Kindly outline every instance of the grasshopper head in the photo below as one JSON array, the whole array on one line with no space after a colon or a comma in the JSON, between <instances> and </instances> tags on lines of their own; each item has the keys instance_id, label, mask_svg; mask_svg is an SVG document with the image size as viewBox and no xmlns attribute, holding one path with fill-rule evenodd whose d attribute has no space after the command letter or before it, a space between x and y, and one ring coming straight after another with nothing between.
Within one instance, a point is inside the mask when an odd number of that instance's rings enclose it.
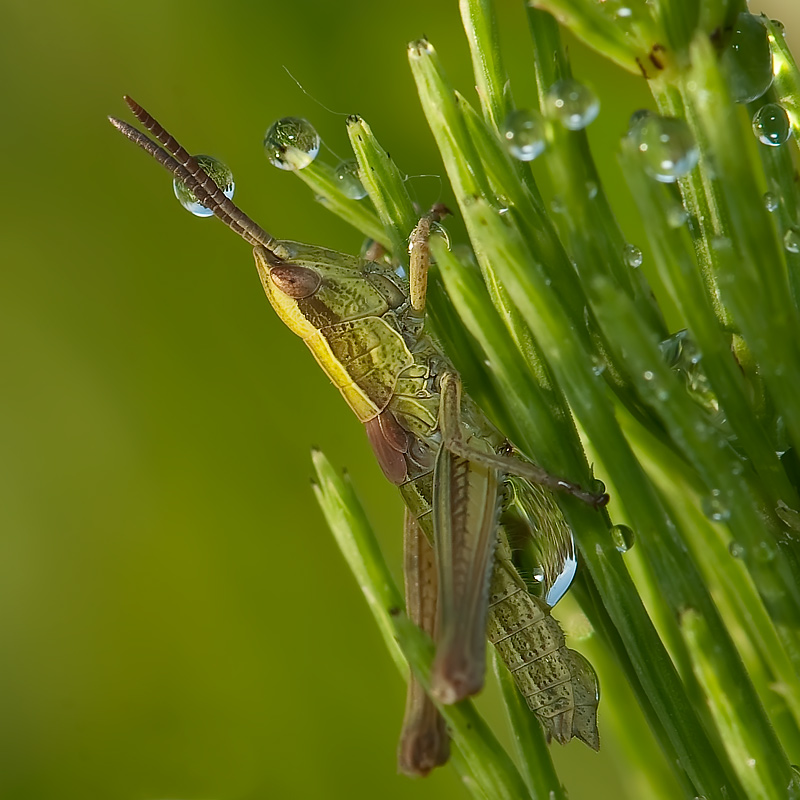
<instances>
[{"instance_id":1,"label":"grasshopper head","mask_svg":"<svg viewBox=\"0 0 800 800\"><path fill-rule=\"evenodd\" d=\"M264 289L272 305L287 325L304 338L323 328L369 317L380 317L388 311L399 308L407 301L407 292L398 277L388 269L362 259L325 248L291 241L275 241L270 248L258 245L254 249L255 262Z\"/></svg>"}]
</instances>

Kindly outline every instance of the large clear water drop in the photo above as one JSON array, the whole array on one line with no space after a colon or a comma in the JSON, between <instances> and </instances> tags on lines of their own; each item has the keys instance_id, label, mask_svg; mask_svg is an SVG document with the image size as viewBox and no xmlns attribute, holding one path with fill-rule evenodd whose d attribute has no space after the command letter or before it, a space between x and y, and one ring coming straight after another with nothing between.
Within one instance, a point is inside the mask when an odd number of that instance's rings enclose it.
<instances>
[{"instance_id":1,"label":"large clear water drop","mask_svg":"<svg viewBox=\"0 0 800 800\"><path fill-rule=\"evenodd\" d=\"M233 197L235 186L233 175L228 166L218 159L205 155L197 155L196 159L205 172L212 178L228 199ZM173 182L173 189L176 197L184 208L199 217L209 217L213 215L212 211L197 200L196 196L183 182L176 178Z\"/></svg>"},{"instance_id":2,"label":"large clear water drop","mask_svg":"<svg viewBox=\"0 0 800 800\"><path fill-rule=\"evenodd\" d=\"M780 105L773 103L767 103L756 111L752 120L752 130L761 143L770 146L780 146L788 140L791 134L791 124L786 110Z\"/></svg>"},{"instance_id":3,"label":"large clear water drop","mask_svg":"<svg viewBox=\"0 0 800 800\"><path fill-rule=\"evenodd\" d=\"M510 476L505 480L506 502L501 520L508 535L516 559L520 559L521 574L541 576L532 589L549 605L553 606L563 597L571 584L577 568L577 555L572 533L554 501L551 493L523 479Z\"/></svg>"},{"instance_id":4,"label":"large clear water drop","mask_svg":"<svg viewBox=\"0 0 800 800\"><path fill-rule=\"evenodd\" d=\"M321 141L317 132L308 120L295 117L284 117L273 123L267 130L264 140L264 146L267 157L274 166L284 170L298 170L306 167L313 162L319 152Z\"/></svg>"},{"instance_id":5,"label":"large clear water drop","mask_svg":"<svg viewBox=\"0 0 800 800\"><path fill-rule=\"evenodd\" d=\"M368 194L360 179L358 164L354 159L349 159L341 162L335 169L334 173L343 194L348 198L358 200L362 199Z\"/></svg>"},{"instance_id":6,"label":"large clear water drop","mask_svg":"<svg viewBox=\"0 0 800 800\"><path fill-rule=\"evenodd\" d=\"M771 52L767 31L756 16L746 13L740 13L737 17L731 37L722 55L721 64L734 100L739 103L748 103L762 96L772 84L774 78Z\"/></svg>"},{"instance_id":7,"label":"large clear water drop","mask_svg":"<svg viewBox=\"0 0 800 800\"><path fill-rule=\"evenodd\" d=\"M612 541L619 552L624 553L631 549L635 542L635 533L629 526L622 524L615 524L610 530Z\"/></svg>"},{"instance_id":8,"label":"large clear water drop","mask_svg":"<svg viewBox=\"0 0 800 800\"><path fill-rule=\"evenodd\" d=\"M628 135L640 153L644 170L650 176L663 183L673 183L691 171L698 164L699 152L686 121L680 119L662 116L647 112L643 113L639 112L632 117Z\"/></svg>"},{"instance_id":9,"label":"large clear water drop","mask_svg":"<svg viewBox=\"0 0 800 800\"><path fill-rule=\"evenodd\" d=\"M521 161L532 161L543 152L546 146L547 134L547 122L541 113L535 110L519 109L511 112L503 123L501 131L508 151L515 158Z\"/></svg>"},{"instance_id":10,"label":"large clear water drop","mask_svg":"<svg viewBox=\"0 0 800 800\"><path fill-rule=\"evenodd\" d=\"M564 127L574 131L581 130L591 123L598 115L600 108L599 100L591 89L571 78L566 78L558 81L551 86L546 93L544 105L548 116L558 120Z\"/></svg>"}]
</instances>

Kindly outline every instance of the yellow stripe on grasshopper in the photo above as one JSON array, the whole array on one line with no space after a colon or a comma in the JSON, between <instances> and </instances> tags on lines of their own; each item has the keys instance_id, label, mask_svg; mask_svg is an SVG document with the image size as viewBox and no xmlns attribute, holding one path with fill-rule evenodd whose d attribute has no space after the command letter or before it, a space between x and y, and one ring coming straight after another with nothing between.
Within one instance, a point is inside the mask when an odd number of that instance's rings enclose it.
<instances>
[{"instance_id":1,"label":"yellow stripe on grasshopper","mask_svg":"<svg viewBox=\"0 0 800 800\"><path fill-rule=\"evenodd\" d=\"M282 242L271 252L259 247L254 250L257 268L268 299L284 323L305 341L317 361L361 421L369 421L385 409L392 397L400 374L414 364L414 358L397 328L394 309L404 301L406 295L384 274L364 273L364 261L343 259L335 266L326 263L324 270L317 268L329 254L324 249L291 242ZM293 272L298 274L296 280L287 286Z\"/></svg>"}]
</instances>

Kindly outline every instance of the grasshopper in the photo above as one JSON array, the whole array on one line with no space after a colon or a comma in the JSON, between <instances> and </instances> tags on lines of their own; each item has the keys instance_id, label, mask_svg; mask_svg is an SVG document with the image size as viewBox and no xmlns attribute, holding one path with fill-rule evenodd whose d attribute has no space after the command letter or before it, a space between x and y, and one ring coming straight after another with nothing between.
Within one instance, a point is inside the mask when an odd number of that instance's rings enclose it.
<instances>
[{"instance_id":1,"label":"grasshopper","mask_svg":"<svg viewBox=\"0 0 800 800\"><path fill-rule=\"evenodd\" d=\"M239 209L187 151L143 108L126 96L128 108L157 142L123 121L109 117L112 124L182 181L198 200L253 247L256 266L269 301L283 322L303 340L364 426L382 471L399 489L405 504L404 536L406 600L409 616L436 641L429 697L412 676L397 756L401 772L422 776L448 759L450 741L435 703L452 704L479 692L484 682L487 633L549 737L566 744L574 735L596 750L599 746L596 719L598 694L596 674L586 660L565 646L564 634L549 612L572 578L561 573L566 554L574 560L571 532L550 492L564 491L595 507L603 507L609 498L552 475L523 457L462 391L459 375L424 327L431 226L446 211L439 206L422 218L410 237L410 269L407 281L389 266L303 243L275 239ZM544 546L541 570L545 600L532 595L512 562L511 538L521 530Z\"/></svg>"}]
</instances>

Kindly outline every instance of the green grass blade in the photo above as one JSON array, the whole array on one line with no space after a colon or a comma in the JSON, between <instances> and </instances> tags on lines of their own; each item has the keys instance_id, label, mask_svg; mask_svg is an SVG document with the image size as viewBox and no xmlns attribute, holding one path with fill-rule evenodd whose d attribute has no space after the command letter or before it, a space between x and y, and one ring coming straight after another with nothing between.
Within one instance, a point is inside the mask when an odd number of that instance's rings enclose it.
<instances>
[{"instance_id":1,"label":"green grass blade","mask_svg":"<svg viewBox=\"0 0 800 800\"><path fill-rule=\"evenodd\" d=\"M302 169L295 170L295 174L312 189L318 200L339 217L369 237L389 247L389 239L374 211L364 202L347 197L342 191L340 183L331 167L315 161Z\"/></svg>"},{"instance_id":2,"label":"green grass blade","mask_svg":"<svg viewBox=\"0 0 800 800\"><path fill-rule=\"evenodd\" d=\"M403 600L392 578L365 513L350 484L340 478L322 453L315 451L313 457L317 478L315 493L336 540L367 601L398 668L406 675L408 663L426 690L430 682L430 665L433 659L433 643L405 616ZM449 731L469 767L472 776L487 797L499 800L518 800L529 796L527 788L514 764L469 700L452 706L441 706L440 710L447 722Z\"/></svg>"},{"instance_id":3,"label":"green grass blade","mask_svg":"<svg viewBox=\"0 0 800 800\"><path fill-rule=\"evenodd\" d=\"M358 116L349 116L347 122L348 135L359 165L359 171L363 186L372 200L381 221L388 231L391 242L390 251L399 262L407 263L407 238L418 221L419 215L415 212L402 175L396 165L377 141L367 123Z\"/></svg>"}]
</instances>

